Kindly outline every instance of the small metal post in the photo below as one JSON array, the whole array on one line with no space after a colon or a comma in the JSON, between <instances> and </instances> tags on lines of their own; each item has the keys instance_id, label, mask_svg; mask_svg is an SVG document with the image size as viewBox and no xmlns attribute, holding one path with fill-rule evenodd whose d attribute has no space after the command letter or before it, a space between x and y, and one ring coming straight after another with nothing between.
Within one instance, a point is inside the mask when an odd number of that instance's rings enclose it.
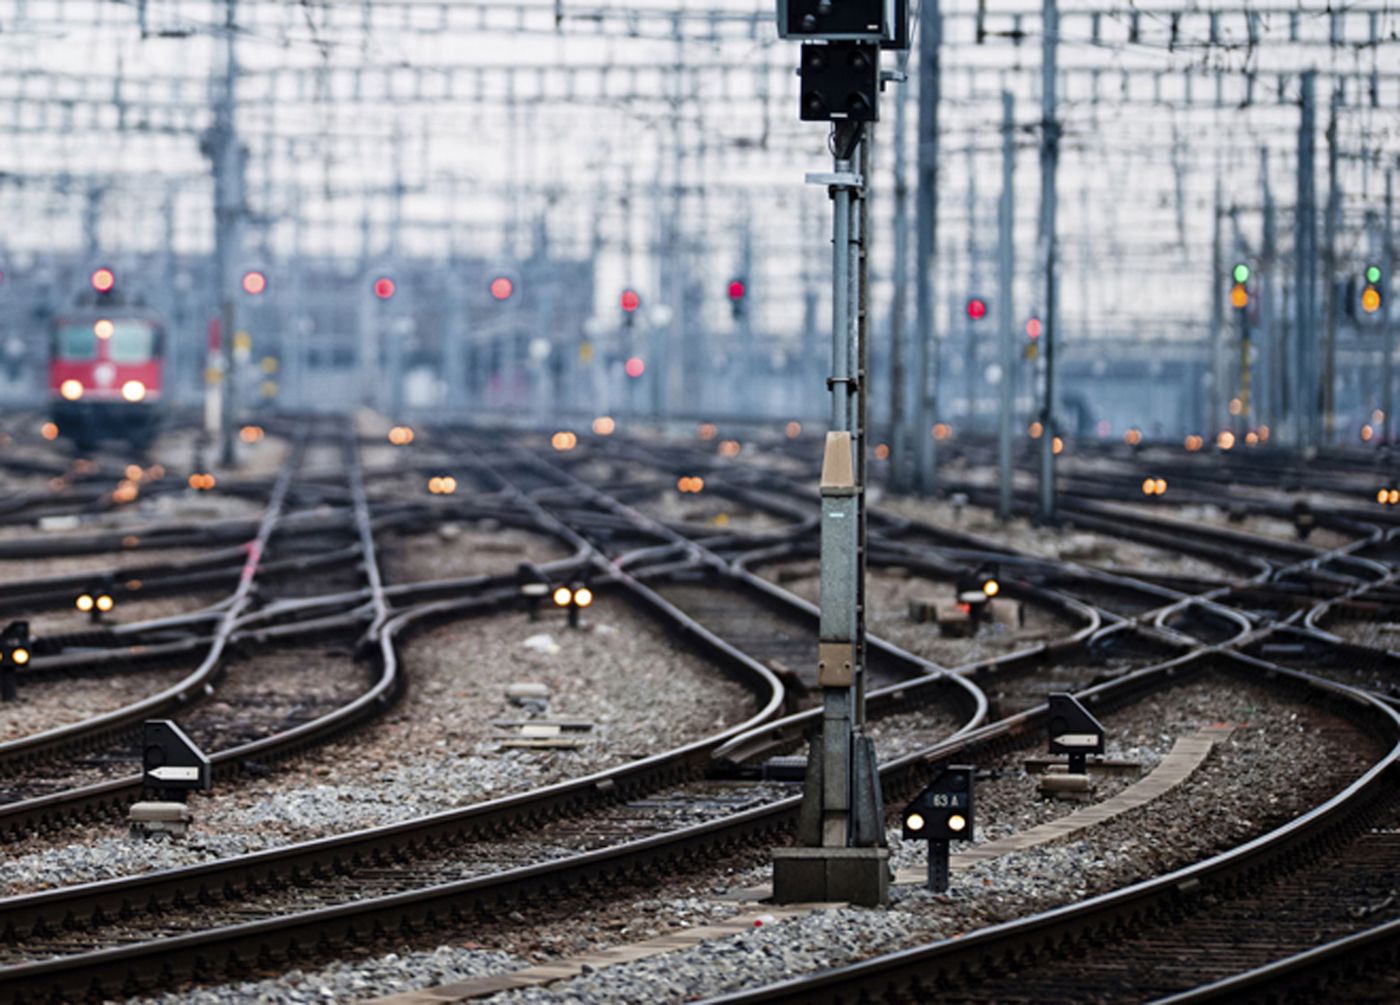
<instances>
[{"instance_id":1,"label":"small metal post","mask_svg":"<svg viewBox=\"0 0 1400 1005\"><path fill-rule=\"evenodd\" d=\"M8 702L17 700L16 675L12 660L6 655L4 659L0 664L0 701Z\"/></svg>"},{"instance_id":2,"label":"small metal post","mask_svg":"<svg viewBox=\"0 0 1400 1005\"><path fill-rule=\"evenodd\" d=\"M927 889L935 893L945 893L949 887L949 877L950 841L934 839L928 842Z\"/></svg>"},{"instance_id":3,"label":"small metal post","mask_svg":"<svg viewBox=\"0 0 1400 1005\"><path fill-rule=\"evenodd\" d=\"M1002 93L1003 117L1002 133L1003 147L1002 191L999 209L998 267L999 277L998 308L1001 325L1001 363L999 431L999 514L1002 520L1011 519L1013 506L1012 421L1013 395L1013 376L1015 372L1015 320L1013 304L1014 288L1012 276L1014 265L1014 185L1015 158L1014 135L1014 98L1010 91Z\"/></svg>"}]
</instances>

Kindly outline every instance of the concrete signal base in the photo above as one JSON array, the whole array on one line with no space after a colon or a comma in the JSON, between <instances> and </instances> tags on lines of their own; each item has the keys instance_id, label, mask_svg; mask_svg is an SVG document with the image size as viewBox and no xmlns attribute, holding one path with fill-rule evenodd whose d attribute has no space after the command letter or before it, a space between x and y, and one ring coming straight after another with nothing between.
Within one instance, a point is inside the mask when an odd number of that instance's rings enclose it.
<instances>
[{"instance_id":1,"label":"concrete signal base","mask_svg":"<svg viewBox=\"0 0 1400 1005\"><path fill-rule=\"evenodd\" d=\"M876 847L790 847L773 849L774 871L773 900L776 904L845 902L863 906L879 906L888 902L890 880L889 849Z\"/></svg>"}]
</instances>

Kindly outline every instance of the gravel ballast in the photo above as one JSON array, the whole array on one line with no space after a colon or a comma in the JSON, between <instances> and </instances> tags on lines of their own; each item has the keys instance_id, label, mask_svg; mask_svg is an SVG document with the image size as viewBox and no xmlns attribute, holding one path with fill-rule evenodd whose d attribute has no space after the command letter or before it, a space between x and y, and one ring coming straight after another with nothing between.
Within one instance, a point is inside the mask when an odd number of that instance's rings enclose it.
<instances>
[{"instance_id":1,"label":"gravel ballast","mask_svg":"<svg viewBox=\"0 0 1400 1005\"><path fill-rule=\"evenodd\" d=\"M1276 827L1334 793L1369 764L1377 751L1340 720L1236 679L1207 675L1104 717L1110 738L1109 755L1139 759L1148 771L1181 735L1218 720L1235 723L1235 731L1191 778L1155 802L1077 835L1076 839L1014 853L956 874L946 896L900 885L887 908L824 910L654 958L605 968L553 985L496 995L490 1002L678 1002L762 983L961 933L1105 891L1196 861ZM731 916L737 905L725 893L768 881L768 852L752 849L683 878L616 889L608 903L582 910L571 900L530 909L452 937L430 952L436 966L482 966L484 951L509 954L484 965L496 973L631 942ZM1027 791L1035 782L1019 774L1019 761L1038 746L981 766L993 775L978 788L978 836L981 840L1024 829L1078 808L1078 804L1043 802ZM320 971L302 971L255 985L230 985L156 999L163 1002L234 1002L251 986L268 1002L307 1001L313 989L344 979L344 962ZM437 982L401 972L402 951L353 964L359 978L381 994ZM923 862L923 845L906 846L891 832L892 855L900 867ZM1105 798L1128 782L1117 780L1099 788ZM1298 775L1299 762L1320 768Z\"/></svg>"},{"instance_id":2,"label":"gravel ballast","mask_svg":"<svg viewBox=\"0 0 1400 1005\"><path fill-rule=\"evenodd\" d=\"M699 656L676 648L656 623L612 594L602 594L588 613L586 632L568 630L563 616L550 612L534 623L523 614L500 615L440 626L411 641L402 650L410 685L402 702L373 725L346 740L322 747L260 779L248 779L191 799L196 821L187 840L173 844L131 842L116 820L64 833L73 839L61 845L33 837L10 847L0 893L8 894L182 865L420 816L586 774L702 738L747 718L757 708L752 694ZM550 687L549 717L591 720L595 728L578 750L503 750L500 744L507 735L492 720L524 720L526 711L507 702L503 689L514 681L542 682Z\"/></svg>"}]
</instances>

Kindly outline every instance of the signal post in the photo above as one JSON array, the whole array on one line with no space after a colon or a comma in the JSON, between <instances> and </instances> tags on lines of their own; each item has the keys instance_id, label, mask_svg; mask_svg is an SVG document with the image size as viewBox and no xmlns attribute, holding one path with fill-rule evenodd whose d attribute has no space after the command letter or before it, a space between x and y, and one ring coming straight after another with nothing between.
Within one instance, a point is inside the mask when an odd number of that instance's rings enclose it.
<instances>
[{"instance_id":1,"label":"signal post","mask_svg":"<svg viewBox=\"0 0 1400 1005\"><path fill-rule=\"evenodd\" d=\"M779 35L801 40L801 120L831 122L832 172L808 174L807 182L826 186L833 203L833 327L830 377L831 425L826 437L821 480L821 590L818 680L822 695L821 727L812 740L805 777L798 847L774 849L774 900L780 902L844 901L870 905L883 903L888 897L889 867L882 798L873 741L865 734L865 600L866 522L865 483L868 351L868 180L881 79L880 49L908 47L907 12L901 0L850 0L838 6L823 0L778 0Z\"/></svg>"}]
</instances>

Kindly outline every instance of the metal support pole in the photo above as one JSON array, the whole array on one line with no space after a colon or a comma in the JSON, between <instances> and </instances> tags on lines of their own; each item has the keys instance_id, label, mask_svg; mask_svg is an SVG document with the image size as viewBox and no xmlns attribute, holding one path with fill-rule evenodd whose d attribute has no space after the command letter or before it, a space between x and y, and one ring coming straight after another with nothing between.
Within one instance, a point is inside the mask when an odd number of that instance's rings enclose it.
<instances>
[{"instance_id":1,"label":"metal support pole","mask_svg":"<svg viewBox=\"0 0 1400 1005\"><path fill-rule=\"evenodd\" d=\"M815 177L829 186L833 202L833 314L830 387L832 421L826 439L821 482L821 598L817 679L822 689L822 724L809 761L800 831L804 845L823 849L884 848L884 823L873 745L864 734L865 593L865 464L868 397L864 391L868 365L868 210L864 186L871 166L872 134L860 124L844 123L834 128L835 165L832 175Z\"/></svg>"},{"instance_id":2,"label":"metal support pole","mask_svg":"<svg viewBox=\"0 0 1400 1005\"><path fill-rule=\"evenodd\" d=\"M907 104L910 87L899 87L895 101L893 186L894 238L891 315L890 386L891 486L899 491L907 491L912 483L906 408L907 377L906 366L907 346L908 222L908 189L906 159Z\"/></svg>"},{"instance_id":3,"label":"metal support pole","mask_svg":"<svg viewBox=\"0 0 1400 1005\"><path fill-rule=\"evenodd\" d=\"M935 443L931 434L937 398L938 364L935 332L933 272L936 249L939 124L939 105L941 86L941 17L938 0L922 0L919 18L919 110L917 164L916 253L915 261L918 356L917 394L912 436L917 462L918 488L925 494L934 492L937 485L937 460Z\"/></svg>"},{"instance_id":4,"label":"metal support pole","mask_svg":"<svg viewBox=\"0 0 1400 1005\"><path fill-rule=\"evenodd\" d=\"M1258 272L1259 322L1259 336L1257 344L1258 364L1256 419L1261 426L1273 427L1279 414L1283 374L1287 371L1281 364L1281 356L1275 321L1275 299L1274 277L1277 254L1275 208L1269 179L1268 150L1263 147L1261 154L1261 186L1263 198L1262 246Z\"/></svg>"},{"instance_id":5,"label":"metal support pole","mask_svg":"<svg viewBox=\"0 0 1400 1005\"><path fill-rule=\"evenodd\" d=\"M999 515L1004 521L1011 518L1013 505L1012 420L1013 396L1013 375L1015 371L1015 317L1013 304L1014 232L1014 182L1015 160L1014 131L1014 98L1010 91L1002 93L1003 117L1002 130L1003 148L1002 189L999 210L998 262L999 284L997 308L1001 331L1001 363L999 429Z\"/></svg>"},{"instance_id":6,"label":"metal support pole","mask_svg":"<svg viewBox=\"0 0 1400 1005\"><path fill-rule=\"evenodd\" d=\"M1382 298L1382 331L1384 342L1383 386L1382 390L1383 432L1382 442L1388 446L1392 443L1394 396L1393 362L1395 343L1395 332L1392 320L1391 293L1392 285L1391 274L1395 265L1395 252L1393 228L1393 169L1387 169L1385 179L1385 200L1382 257L1383 270L1381 290Z\"/></svg>"},{"instance_id":7,"label":"metal support pole","mask_svg":"<svg viewBox=\"0 0 1400 1005\"><path fill-rule=\"evenodd\" d=\"M1042 340L1044 359L1044 380L1040 419L1042 430L1039 516L1042 523L1053 524L1056 519L1054 440L1057 432L1054 416L1055 370L1054 361L1057 330L1057 291L1056 175L1059 139L1059 125L1056 119L1056 50L1058 33L1056 0L1044 0L1043 13L1041 171L1042 242L1045 302Z\"/></svg>"},{"instance_id":8,"label":"metal support pole","mask_svg":"<svg viewBox=\"0 0 1400 1005\"><path fill-rule=\"evenodd\" d=\"M1324 269L1323 296L1325 327L1325 353L1321 393L1323 432L1323 442L1329 444L1335 441L1336 352L1337 348L1338 324L1336 241L1340 224L1341 202L1338 171L1337 130L1338 111L1342 90L1334 83L1331 95L1329 117L1326 133L1328 174L1328 188L1322 260Z\"/></svg>"},{"instance_id":9,"label":"metal support pole","mask_svg":"<svg viewBox=\"0 0 1400 1005\"><path fill-rule=\"evenodd\" d=\"M242 159L235 128L236 83L238 74L236 50L236 0L226 0L224 81L216 111L210 151L215 177L215 249L216 283L220 317L220 361L221 369L218 410L221 462L226 467L237 464L236 440L234 434L237 389L234 369L233 346L237 331L236 270L241 252L242 180Z\"/></svg>"},{"instance_id":10,"label":"metal support pole","mask_svg":"<svg viewBox=\"0 0 1400 1005\"><path fill-rule=\"evenodd\" d=\"M1314 329L1316 317L1316 235L1314 173L1315 70L1303 72L1301 80L1301 106L1297 171L1294 318L1292 351L1295 358L1293 403L1295 444L1300 451L1316 445L1317 386L1315 360Z\"/></svg>"},{"instance_id":11,"label":"metal support pole","mask_svg":"<svg viewBox=\"0 0 1400 1005\"><path fill-rule=\"evenodd\" d=\"M1224 275L1222 186L1217 164L1213 208L1212 257L1210 278L1211 302L1209 345L1210 388L1207 397L1207 413L1203 426L1204 434L1208 441L1213 441L1222 428L1222 400L1225 383L1223 371L1224 309Z\"/></svg>"}]
</instances>

